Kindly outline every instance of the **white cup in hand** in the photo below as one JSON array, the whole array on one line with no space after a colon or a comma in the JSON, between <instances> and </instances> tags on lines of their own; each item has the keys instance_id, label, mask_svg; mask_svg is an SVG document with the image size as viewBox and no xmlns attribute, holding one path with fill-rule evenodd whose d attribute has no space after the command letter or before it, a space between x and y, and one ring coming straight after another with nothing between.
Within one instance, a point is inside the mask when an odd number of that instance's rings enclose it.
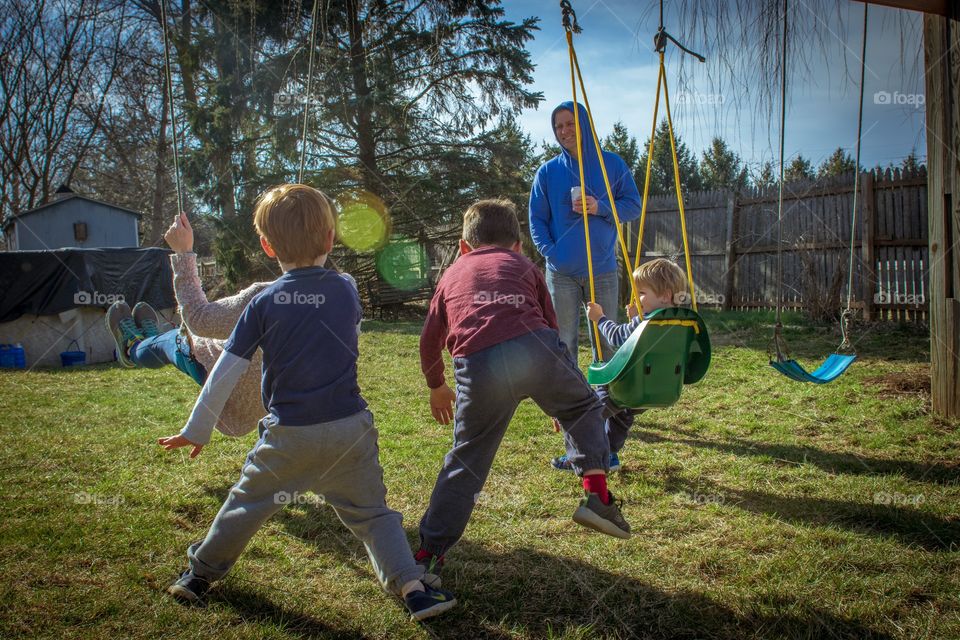
<instances>
[{"instance_id":1,"label":"white cup in hand","mask_svg":"<svg viewBox=\"0 0 960 640\"><path fill-rule=\"evenodd\" d=\"M581 197L581 186L575 186L571 188L571 199L573 203L577 202Z\"/></svg>"}]
</instances>

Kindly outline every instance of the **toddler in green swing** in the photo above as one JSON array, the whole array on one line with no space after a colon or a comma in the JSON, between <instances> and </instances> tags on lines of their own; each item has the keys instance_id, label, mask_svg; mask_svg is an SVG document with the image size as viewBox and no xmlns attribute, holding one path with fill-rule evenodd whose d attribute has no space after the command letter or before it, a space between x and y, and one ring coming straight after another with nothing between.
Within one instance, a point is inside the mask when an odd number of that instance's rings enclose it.
<instances>
[{"instance_id":1,"label":"toddler in green swing","mask_svg":"<svg viewBox=\"0 0 960 640\"><path fill-rule=\"evenodd\" d=\"M680 306L689 299L686 276L678 264L663 258L656 258L640 265L633 273L634 286L641 306L639 312L633 302L625 308L629 322L620 324L606 317L602 306L594 302L587 303L587 314L590 321L598 324L599 331L612 347L618 348L624 344L630 336L654 311L664 308ZM624 445L635 415L643 410L621 409L612 403L605 388L600 388L598 394L604 402L604 415L611 453L610 470L620 469L618 453ZM564 454L552 460L552 467L564 471L573 470Z\"/></svg>"}]
</instances>

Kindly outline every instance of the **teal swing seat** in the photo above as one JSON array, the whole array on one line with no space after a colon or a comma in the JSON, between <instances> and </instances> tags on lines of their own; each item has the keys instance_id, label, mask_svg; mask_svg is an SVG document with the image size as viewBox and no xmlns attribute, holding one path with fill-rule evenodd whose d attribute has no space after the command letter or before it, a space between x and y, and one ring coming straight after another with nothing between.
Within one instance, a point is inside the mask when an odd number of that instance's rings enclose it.
<instances>
[{"instance_id":1,"label":"teal swing seat","mask_svg":"<svg viewBox=\"0 0 960 640\"><path fill-rule=\"evenodd\" d=\"M679 399L683 385L696 383L704 377L710 365L711 347L707 327L698 313L690 309L677 307L655 310L633 333L608 361L592 363L587 374L587 381L593 385L607 385L610 398L620 407L634 409L658 408L671 406Z\"/></svg>"},{"instance_id":2,"label":"teal swing seat","mask_svg":"<svg viewBox=\"0 0 960 640\"><path fill-rule=\"evenodd\" d=\"M770 365L785 376L796 381L823 384L831 382L845 372L855 359L857 355L846 355L834 353L830 355L821 366L812 372L808 371L794 359L770 360Z\"/></svg>"}]
</instances>

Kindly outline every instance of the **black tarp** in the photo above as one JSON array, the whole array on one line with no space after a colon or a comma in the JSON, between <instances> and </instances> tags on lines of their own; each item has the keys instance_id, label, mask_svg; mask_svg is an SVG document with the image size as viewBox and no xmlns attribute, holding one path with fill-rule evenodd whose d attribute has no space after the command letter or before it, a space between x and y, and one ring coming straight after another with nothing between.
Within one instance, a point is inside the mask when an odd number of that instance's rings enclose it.
<instances>
[{"instance_id":1,"label":"black tarp","mask_svg":"<svg viewBox=\"0 0 960 640\"><path fill-rule=\"evenodd\" d=\"M78 307L95 307L106 308L116 300L124 299L132 308L136 302L145 301L158 310L176 306L172 282L172 271L168 257L171 251L158 248L106 248L102 249L68 249L49 251L0 252L0 322L14 321L23 315L47 315L56 314Z\"/></svg>"}]
</instances>

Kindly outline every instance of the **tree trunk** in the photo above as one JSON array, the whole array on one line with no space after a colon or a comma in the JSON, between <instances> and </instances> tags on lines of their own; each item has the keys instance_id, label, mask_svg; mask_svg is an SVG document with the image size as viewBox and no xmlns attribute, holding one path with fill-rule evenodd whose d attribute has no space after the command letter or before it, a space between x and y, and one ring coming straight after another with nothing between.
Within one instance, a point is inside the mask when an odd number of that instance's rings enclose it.
<instances>
[{"instance_id":1,"label":"tree trunk","mask_svg":"<svg viewBox=\"0 0 960 640\"><path fill-rule=\"evenodd\" d=\"M360 20L358 0L349 0L347 4L349 41L350 47L350 68L354 91L357 99L356 116L358 155L363 178L364 188L382 198L385 196L386 186L377 166L376 141L373 133L371 92L365 68L366 52L363 40L362 24Z\"/></svg>"}]
</instances>

